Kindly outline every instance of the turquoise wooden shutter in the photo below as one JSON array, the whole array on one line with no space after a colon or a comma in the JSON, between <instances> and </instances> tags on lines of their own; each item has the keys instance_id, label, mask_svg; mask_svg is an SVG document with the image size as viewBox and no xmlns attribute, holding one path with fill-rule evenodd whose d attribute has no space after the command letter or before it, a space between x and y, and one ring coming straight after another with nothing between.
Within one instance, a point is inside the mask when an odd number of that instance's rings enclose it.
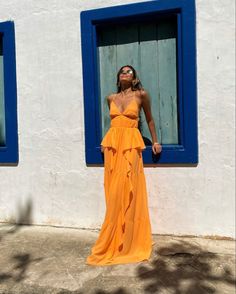
<instances>
[{"instance_id":1,"label":"turquoise wooden shutter","mask_svg":"<svg viewBox=\"0 0 236 294\"><path fill-rule=\"evenodd\" d=\"M5 119L4 94L4 83L3 66L3 62L2 37L0 33L0 146L4 146L5 144Z\"/></svg>"},{"instance_id":2,"label":"turquoise wooden shutter","mask_svg":"<svg viewBox=\"0 0 236 294\"><path fill-rule=\"evenodd\" d=\"M151 99L152 112L155 122L157 133L159 140L162 144L178 144L178 124L177 101L177 79L176 58L177 54L176 49L176 19L167 19L154 22L147 22L127 24L121 24L98 29L98 55L99 63L101 115L102 136L104 136L109 127L110 123L109 112L105 97L110 94L116 92L116 76L117 72L121 66L128 64L132 65L137 71L144 88L149 92ZM151 138L150 134L143 110L141 111L142 135L145 140L146 145L151 144Z\"/></svg>"}]
</instances>

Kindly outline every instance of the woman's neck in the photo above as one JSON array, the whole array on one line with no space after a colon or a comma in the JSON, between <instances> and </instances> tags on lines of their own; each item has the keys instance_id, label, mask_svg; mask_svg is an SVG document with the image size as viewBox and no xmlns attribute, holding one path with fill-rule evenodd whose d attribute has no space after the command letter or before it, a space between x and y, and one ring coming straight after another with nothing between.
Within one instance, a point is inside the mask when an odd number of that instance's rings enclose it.
<instances>
[{"instance_id":1,"label":"woman's neck","mask_svg":"<svg viewBox=\"0 0 236 294\"><path fill-rule=\"evenodd\" d=\"M132 89L130 85L125 86L127 85L122 85L121 88L121 92L122 94L126 94L132 91Z\"/></svg>"}]
</instances>

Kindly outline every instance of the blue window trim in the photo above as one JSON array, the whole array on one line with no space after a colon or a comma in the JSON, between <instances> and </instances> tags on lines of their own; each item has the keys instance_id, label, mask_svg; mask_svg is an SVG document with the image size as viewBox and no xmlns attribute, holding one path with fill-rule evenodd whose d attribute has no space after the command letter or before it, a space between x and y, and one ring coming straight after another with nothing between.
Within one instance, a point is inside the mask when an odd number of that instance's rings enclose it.
<instances>
[{"instance_id":1,"label":"blue window trim","mask_svg":"<svg viewBox=\"0 0 236 294\"><path fill-rule=\"evenodd\" d=\"M0 146L0 165L5 164L17 164L19 159L18 158L18 152L17 117L17 101L16 78L16 71L15 48L15 41L14 22L10 21L0 23L0 32L2 36L3 41L3 45L4 79L4 92L5 114L6 140L5 146Z\"/></svg>"},{"instance_id":2,"label":"blue window trim","mask_svg":"<svg viewBox=\"0 0 236 294\"><path fill-rule=\"evenodd\" d=\"M103 154L100 150L101 135L99 97L99 93L97 59L97 45L96 27L99 25L107 25L120 22L127 22L132 19L135 20L141 20L145 18L156 18L170 14L176 14L177 20L177 76L178 112L179 134L179 145L174 145L168 144L162 145L162 152L158 155L154 155L150 146L146 146L146 148L143 152L143 162L148 165L167 164L193 164L198 163L197 103L196 59L196 25L195 0L160 0L156 1L146 2L82 11L81 14L81 31L83 74L84 104L86 164L104 164Z\"/></svg>"}]
</instances>

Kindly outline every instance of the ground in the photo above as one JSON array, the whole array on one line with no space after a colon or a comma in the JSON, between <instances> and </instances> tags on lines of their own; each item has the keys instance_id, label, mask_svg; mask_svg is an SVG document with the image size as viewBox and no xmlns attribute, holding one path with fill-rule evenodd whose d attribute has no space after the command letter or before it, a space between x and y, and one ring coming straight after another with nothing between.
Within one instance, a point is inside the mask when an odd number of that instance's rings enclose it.
<instances>
[{"instance_id":1,"label":"ground","mask_svg":"<svg viewBox=\"0 0 236 294\"><path fill-rule=\"evenodd\" d=\"M209 238L163 236L159 235L152 235L155 242L150 260L143 262L129 264L102 266L91 266L85 264L85 260L98 235L98 231L40 226L29 226L0 224L0 294L11 294L15 293L30 294L38 293L47 294L65 294L69 293L84 294L141 294L145 293L176 294L202 294L206 293L235 294L235 240L221 240Z\"/></svg>"}]
</instances>

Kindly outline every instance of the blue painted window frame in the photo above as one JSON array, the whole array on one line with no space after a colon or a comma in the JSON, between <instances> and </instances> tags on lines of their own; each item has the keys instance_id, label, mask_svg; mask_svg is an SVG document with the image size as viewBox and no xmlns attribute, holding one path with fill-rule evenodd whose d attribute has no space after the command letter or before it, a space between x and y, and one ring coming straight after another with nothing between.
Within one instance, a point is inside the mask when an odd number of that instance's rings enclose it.
<instances>
[{"instance_id":1,"label":"blue painted window frame","mask_svg":"<svg viewBox=\"0 0 236 294\"><path fill-rule=\"evenodd\" d=\"M101 24L106 25L122 22L127 22L131 19L141 20L148 17L153 18L175 13L177 18L177 80L179 139L179 145L166 144L162 145L162 152L158 155L154 155L150 146L146 146L146 148L143 152L143 160L144 164L153 166L161 164L194 164L198 163L198 142L197 119L197 91L196 68L196 23L195 0L160 0L154 1L122 5L83 11L81 13L81 31L83 78L84 104L85 140L86 164L104 164L104 155L100 152L101 132L101 127L99 121L100 114L99 99L99 80L97 64L97 43L96 26Z\"/></svg>"},{"instance_id":2,"label":"blue painted window frame","mask_svg":"<svg viewBox=\"0 0 236 294\"><path fill-rule=\"evenodd\" d=\"M18 142L17 119L17 98L16 75L16 70L15 47L15 38L14 21L7 21L5 22L0 22L0 32L2 36L3 44L3 60L4 66L3 70L4 82L4 93L5 115L6 141L5 146L0 146L0 165L11 164L17 164L19 159L18 156Z\"/></svg>"}]
</instances>

